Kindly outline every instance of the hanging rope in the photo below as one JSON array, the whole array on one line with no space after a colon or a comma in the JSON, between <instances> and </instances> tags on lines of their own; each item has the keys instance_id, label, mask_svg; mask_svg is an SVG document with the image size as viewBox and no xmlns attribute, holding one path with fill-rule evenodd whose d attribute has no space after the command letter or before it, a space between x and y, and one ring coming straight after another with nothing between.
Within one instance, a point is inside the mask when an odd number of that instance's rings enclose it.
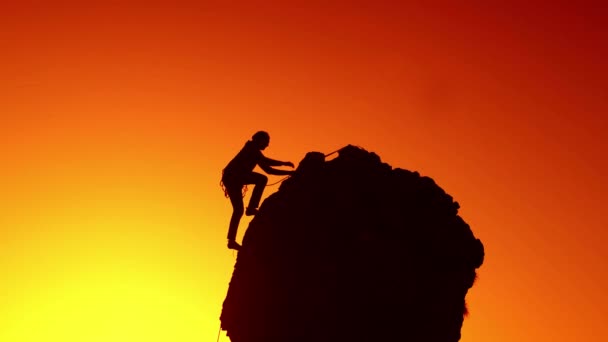
<instances>
[{"instance_id":1,"label":"hanging rope","mask_svg":"<svg viewBox=\"0 0 608 342\"><path fill-rule=\"evenodd\" d=\"M229 198L229 195L227 189L222 180L220 180L219 184L226 198ZM285 177L276 182L269 184L266 185L266 187L273 186L278 184L284 181L290 177L289 175ZM243 185L242 196L244 198L248 189L247 185Z\"/></svg>"},{"instance_id":2,"label":"hanging rope","mask_svg":"<svg viewBox=\"0 0 608 342\"><path fill-rule=\"evenodd\" d=\"M274 183L269 184L265 185L268 187L269 186L273 186L282 182L289 178L290 177L289 175L285 177L278 181Z\"/></svg>"}]
</instances>

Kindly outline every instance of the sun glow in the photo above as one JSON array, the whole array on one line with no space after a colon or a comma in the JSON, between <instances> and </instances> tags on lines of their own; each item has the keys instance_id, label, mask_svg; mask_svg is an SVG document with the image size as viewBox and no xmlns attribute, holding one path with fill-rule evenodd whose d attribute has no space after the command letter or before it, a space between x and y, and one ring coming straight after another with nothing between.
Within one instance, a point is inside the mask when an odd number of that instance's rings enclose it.
<instances>
[{"instance_id":1,"label":"sun glow","mask_svg":"<svg viewBox=\"0 0 608 342\"><path fill-rule=\"evenodd\" d=\"M54 341L74 342L111 341L197 341L209 339L217 333L222 296L229 266L217 276L210 272L203 273L206 266L200 259L204 252L196 247L197 239L163 224L124 222L98 219L98 224L81 225L79 230L47 226L46 232L24 238L14 237L3 253L11 257L3 259L3 269L11 271L11 277L2 284L4 300L0 310L0 340L15 342Z\"/></svg>"}]
</instances>

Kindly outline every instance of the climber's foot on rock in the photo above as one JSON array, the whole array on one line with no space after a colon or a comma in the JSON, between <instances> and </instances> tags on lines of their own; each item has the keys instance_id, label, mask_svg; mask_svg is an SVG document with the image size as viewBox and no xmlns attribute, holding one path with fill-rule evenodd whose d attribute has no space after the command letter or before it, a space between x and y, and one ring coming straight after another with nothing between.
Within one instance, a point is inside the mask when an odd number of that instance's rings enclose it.
<instances>
[{"instance_id":1,"label":"climber's foot on rock","mask_svg":"<svg viewBox=\"0 0 608 342\"><path fill-rule=\"evenodd\" d=\"M234 240L229 240L227 246L229 249L233 249L238 251L239 250L241 249L241 245L239 244Z\"/></svg>"},{"instance_id":2,"label":"climber's foot on rock","mask_svg":"<svg viewBox=\"0 0 608 342\"><path fill-rule=\"evenodd\" d=\"M247 216L252 216L257 214L258 213L258 209L254 208L247 208L245 214Z\"/></svg>"}]
</instances>

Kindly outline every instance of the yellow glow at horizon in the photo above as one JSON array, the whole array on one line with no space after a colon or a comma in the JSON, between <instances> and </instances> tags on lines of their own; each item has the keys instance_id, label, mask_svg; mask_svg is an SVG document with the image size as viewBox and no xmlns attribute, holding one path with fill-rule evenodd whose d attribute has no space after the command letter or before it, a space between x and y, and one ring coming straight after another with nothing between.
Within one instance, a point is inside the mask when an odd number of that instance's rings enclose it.
<instances>
[{"instance_id":1,"label":"yellow glow at horizon","mask_svg":"<svg viewBox=\"0 0 608 342\"><path fill-rule=\"evenodd\" d=\"M19 215L9 222L16 233L3 239L1 267L11 275L0 284L3 299L0 308L0 341L22 342L53 341L71 342L194 341L207 340L217 335L221 305L231 270L232 258L219 250L207 250L201 228L193 215L184 215L184 210L168 215L168 211L180 203L161 204L160 199L140 197L145 210L128 210L138 203L132 199L114 200L106 195L97 201L85 200L79 203L71 203L64 198L56 198L53 208L37 208L35 216ZM219 225L212 216L205 225ZM206 255L212 253L220 253L213 260ZM107 210L111 203L114 209Z\"/></svg>"}]
</instances>

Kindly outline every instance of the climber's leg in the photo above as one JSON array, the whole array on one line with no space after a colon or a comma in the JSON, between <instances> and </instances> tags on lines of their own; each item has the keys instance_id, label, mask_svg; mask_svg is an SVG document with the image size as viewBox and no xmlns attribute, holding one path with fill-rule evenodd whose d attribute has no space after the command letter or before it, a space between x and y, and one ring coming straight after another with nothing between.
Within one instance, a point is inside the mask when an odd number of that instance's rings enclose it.
<instances>
[{"instance_id":1,"label":"climber's leg","mask_svg":"<svg viewBox=\"0 0 608 342\"><path fill-rule=\"evenodd\" d=\"M249 216L257 214L257 209L259 205L264 189L268 181L267 176L254 172L252 172L243 179L246 184L254 184L254 188L245 214Z\"/></svg>"},{"instance_id":2,"label":"climber's leg","mask_svg":"<svg viewBox=\"0 0 608 342\"><path fill-rule=\"evenodd\" d=\"M237 186L231 185L226 187L226 189L233 207L233 212L230 221L228 233L227 237L228 239L228 248L235 249L239 249L240 245L235 242L239 224L244 211L244 206L242 194L242 186L238 185Z\"/></svg>"}]
</instances>

